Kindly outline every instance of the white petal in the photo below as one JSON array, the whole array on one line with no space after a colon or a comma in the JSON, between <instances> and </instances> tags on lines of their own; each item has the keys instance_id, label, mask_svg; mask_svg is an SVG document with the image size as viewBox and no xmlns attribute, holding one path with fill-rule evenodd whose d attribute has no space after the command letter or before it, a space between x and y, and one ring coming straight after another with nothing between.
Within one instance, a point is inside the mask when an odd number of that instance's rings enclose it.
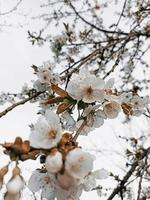
<instances>
[{"instance_id":1,"label":"white petal","mask_svg":"<svg viewBox=\"0 0 150 200\"><path fill-rule=\"evenodd\" d=\"M54 200L55 198L55 191L53 187L51 185L51 187L48 185L42 188L41 196L43 200L44 197L45 198L49 200Z\"/></svg>"},{"instance_id":2,"label":"white petal","mask_svg":"<svg viewBox=\"0 0 150 200\"><path fill-rule=\"evenodd\" d=\"M49 173L55 173L59 171L60 171L60 170L62 167L63 163L62 158L62 154L59 152L55 152L53 155L53 153L47 156L46 160L45 165L46 168Z\"/></svg>"},{"instance_id":3,"label":"white petal","mask_svg":"<svg viewBox=\"0 0 150 200\"><path fill-rule=\"evenodd\" d=\"M85 177L84 180L84 189L85 191L89 191L95 187L96 187L96 180L94 176L90 175L89 175Z\"/></svg>"},{"instance_id":4,"label":"white petal","mask_svg":"<svg viewBox=\"0 0 150 200\"><path fill-rule=\"evenodd\" d=\"M47 109L45 113L45 116L47 121L52 123L53 125L53 123L57 124L61 123L60 122L59 116L50 110Z\"/></svg>"},{"instance_id":5,"label":"white petal","mask_svg":"<svg viewBox=\"0 0 150 200\"><path fill-rule=\"evenodd\" d=\"M109 177L110 173L106 170L103 168L102 169L94 171L93 174L94 175L96 179L105 179Z\"/></svg>"},{"instance_id":6,"label":"white petal","mask_svg":"<svg viewBox=\"0 0 150 200\"><path fill-rule=\"evenodd\" d=\"M11 193L15 194L19 192L23 189L24 185L24 182L22 178L18 175L14 177L8 182L8 184L6 186L9 193Z\"/></svg>"},{"instance_id":7,"label":"white petal","mask_svg":"<svg viewBox=\"0 0 150 200\"><path fill-rule=\"evenodd\" d=\"M105 89L111 89L113 86L115 82L115 79L113 78L109 79L105 84Z\"/></svg>"},{"instance_id":8,"label":"white petal","mask_svg":"<svg viewBox=\"0 0 150 200\"><path fill-rule=\"evenodd\" d=\"M87 175L93 168L93 162L95 158L95 157L88 153L81 150L82 149L77 148L71 151L70 151L66 157L65 166L65 168L70 175L75 178L80 179L81 179Z\"/></svg>"},{"instance_id":9,"label":"white petal","mask_svg":"<svg viewBox=\"0 0 150 200\"><path fill-rule=\"evenodd\" d=\"M36 192L40 190L41 189L43 185L42 182L44 178L46 175L45 173L39 173L37 170L33 172L28 182L28 187L32 192Z\"/></svg>"}]
</instances>

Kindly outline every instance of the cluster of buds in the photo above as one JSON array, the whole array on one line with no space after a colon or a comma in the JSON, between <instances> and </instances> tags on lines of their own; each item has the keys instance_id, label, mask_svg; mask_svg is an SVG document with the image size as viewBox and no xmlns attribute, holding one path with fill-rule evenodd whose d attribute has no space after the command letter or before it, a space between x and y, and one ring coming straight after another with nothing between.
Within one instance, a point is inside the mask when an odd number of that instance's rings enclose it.
<instances>
[{"instance_id":1,"label":"cluster of buds","mask_svg":"<svg viewBox=\"0 0 150 200\"><path fill-rule=\"evenodd\" d=\"M72 137L70 133L65 133L62 138L58 144L58 148L53 148L50 152L46 159L45 166L48 172L51 173L55 173L60 183L63 187L66 187L66 183L69 186L65 181L62 181L64 179L65 180L67 175L67 181L69 181L69 177L76 179L81 179L83 178L90 173L93 167L94 156L88 153L83 151L80 147L77 146L77 143L74 142ZM63 183L65 183L65 186L63 186Z\"/></svg>"},{"instance_id":2,"label":"cluster of buds","mask_svg":"<svg viewBox=\"0 0 150 200\"><path fill-rule=\"evenodd\" d=\"M23 161L29 159L34 159L34 160L36 159L39 152L39 150L35 150L34 148L30 147L30 142L27 140L23 141L21 137L16 137L15 141L12 143L6 143L2 144L2 148L3 146L5 150L4 151L5 154L9 155L11 161L16 161L20 160Z\"/></svg>"},{"instance_id":3,"label":"cluster of buds","mask_svg":"<svg viewBox=\"0 0 150 200\"><path fill-rule=\"evenodd\" d=\"M42 193L43 199L46 195L46 199L54 199L55 197L59 200L64 200L72 198L76 199L78 195L80 196L83 190L87 187L83 184L89 184L90 186L89 190L96 185L96 178L100 178L92 172L93 168L93 163L96 157L89 153L84 151L79 147L77 142L74 141L73 135L65 131L56 146L49 149L41 149L42 156L43 158L43 153L46 157L44 160L42 159L43 166L41 170L37 170L31 177L29 181L29 187L32 191L36 192L38 188L44 187ZM39 183L35 186L34 184L35 180L39 180ZM52 191L47 194L44 194L43 191L46 191L48 190ZM94 186L92 185L94 181Z\"/></svg>"}]
</instances>

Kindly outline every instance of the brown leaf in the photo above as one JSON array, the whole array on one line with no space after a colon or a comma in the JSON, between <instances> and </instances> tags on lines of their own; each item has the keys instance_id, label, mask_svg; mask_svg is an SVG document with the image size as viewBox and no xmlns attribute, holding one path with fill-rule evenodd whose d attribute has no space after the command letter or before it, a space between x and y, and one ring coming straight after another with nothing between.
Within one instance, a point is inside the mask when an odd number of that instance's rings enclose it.
<instances>
[{"instance_id":1,"label":"brown leaf","mask_svg":"<svg viewBox=\"0 0 150 200\"><path fill-rule=\"evenodd\" d=\"M67 92L61 88L59 86L52 83L51 86L52 90L58 95L61 97L68 97L69 96Z\"/></svg>"},{"instance_id":2,"label":"brown leaf","mask_svg":"<svg viewBox=\"0 0 150 200\"><path fill-rule=\"evenodd\" d=\"M49 99L45 102L46 106L48 104L60 103L59 102L63 101L63 98L59 96L57 97L56 97Z\"/></svg>"},{"instance_id":3,"label":"brown leaf","mask_svg":"<svg viewBox=\"0 0 150 200\"><path fill-rule=\"evenodd\" d=\"M57 114L58 114L62 113L69 108L72 104L69 104L63 103L59 105L57 109Z\"/></svg>"}]
</instances>

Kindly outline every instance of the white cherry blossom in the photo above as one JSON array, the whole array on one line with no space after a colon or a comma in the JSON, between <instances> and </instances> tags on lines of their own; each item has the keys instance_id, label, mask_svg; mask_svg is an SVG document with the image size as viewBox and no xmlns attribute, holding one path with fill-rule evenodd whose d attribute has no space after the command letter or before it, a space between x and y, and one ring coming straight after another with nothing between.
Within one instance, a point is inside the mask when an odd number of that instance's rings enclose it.
<instances>
[{"instance_id":1,"label":"white cherry blossom","mask_svg":"<svg viewBox=\"0 0 150 200\"><path fill-rule=\"evenodd\" d=\"M120 97L122 103L127 103L131 100L133 96L132 92L125 92L121 94Z\"/></svg>"},{"instance_id":2,"label":"white cherry blossom","mask_svg":"<svg viewBox=\"0 0 150 200\"><path fill-rule=\"evenodd\" d=\"M28 188L33 192L37 192L41 191L41 197L48 200L55 200L53 199L62 200L79 200L79 198L82 192L82 190L78 184L76 183L80 183L76 181L71 177L65 173L66 174L58 174L57 177L49 173L41 173L37 170L33 172L28 183ZM69 182L69 186L68 184Z\"/></svg>"},{"instance_id":3,"label":"white cherry blossom","mask_svg":"<svg viewBox=\"0 0 150 200\"><path fill-rule=\"evenodd\" d=\"M51 78L53 73L53 70L54 66L48 61L49 62L44 62L43 65L37 68L36 74L39 79L41 83L50 83Z\"/></svg>"},{"instance_id":4,"label":"white cherry blossom","mask_svg":"<svg viewBox=\"0 0 150 200\"><path fill-rule=\"evenodd\" d=\"M107 179L109 175L108 171L102 168L102 169L94 171L88 174L83 180L83 187L85 191L91 191L95 186L96 188L96 180L105 179Z\"/></svg>"},{"instance_id":5,"label":"white cherry blossom","mask_svg":"<svg viewBox=\"0 0 150 200\"><path fill-rule=\"evenodd\" d=\"M76 148L74 149L68 153L67 157L66 155L65 168L66 170L70 175L71 176L77 179L81 179L85 177L91 170L92 172L93 166L93 162L95 158L94 156L88 153L83 151L83 150L79 148Z\"/></svg>"},{"instance_id":6,"label":"white cherry blossom","mask_svg":"<svg viewBox=\"0 0 150 200\"><path fill-rule=\"evenodd\" d=\"M74 131L75 129L75 125L76 123L73 117L71 116L73 115L68 114L70 113L66 111L62 113L61 118L61 119L63 123L63 128L69 131Z\"/></svg>"},{"instance_id":7,"label":"white cherry blossom","mask_svg":"<svg viewBox=\"0 0 150 200\"><path fill-rule=\"evenodd\" d=\"M60 78L59 78L58 74L54 73L54 64L53 64L48 61L46 62L44 62L42 66L36 68L35 73L37 76L39 81L44 84L44 83L48 84L52 83L56 84L60 82Z\"/></svg>"},{"instance_id":8,"label":"white cherry blossom","mask_svg":"<svg viewBox=\"0 0 150 200\"><path fill-rule=\"evenodd\" d=\"M140 116L142 113L143 115L144 109L150 102L149 97L147 96L143 98L137 95L134 95L130 101L131 104L133 109L133 114L131 115Z\"/></svg>"},{"instance_id":9,"label":"white cherry blossom","mask_svg":"<svg viewBox=\"0 0 150 200\"><path fill-rule=\"evenodd\" d=\"M47 173L41 173L37 170L33 172L29 180L28 184L28 188L33 192L37 192L41 190L42 190L41 195L42 199L43 198L54 200L55 198L54 180L55 179L54 176L50 175Z\"/></svg>"},{"instance_id":10,"label":"white cherry blossom","mask_svg":"<svg viewBox=\"0 0 150 200\"><path fill-rule=\"evenodd\" d=\"M87 72L83 75L83 71L82 71L77 75L72 76L72 77L68 84L67 91L71 97L77 100L77 101L81 100L86 103L91 103L96 101L101 102L104 100L104 87L105 83L104 80L94 75Z\"/></svg>"},{"instance_id":11,"label":"white cherry blossom","mask_svg":"<svg viewBox=\"0 0 150 200\"><path fill-rule=\"evenodd\" d=\"M104 124L104 119L106 119L107 118L103 110L97 109L101 106L100 105L96 105L94 106L90 105L84 110L83 115L83 117L86 117L86 123L82 129L80 134L83 135L87 135L88 133L96 128L98 128ZM78 130L84 121L85 120L81 119L76 123L76 130Z\"/></svg>"},{"instance_id":12,"label":"white cherry blossom","mask_svg":"<svg viewBox=\"0 0 150 200\"><path fill-rule=\"evenodd\" d=\"M56 114L49 110L47 110L45 114L45 116L41 116L38 120L34 126L33 130L31 130L30 138L29 138L31 145L32 146L36 148L41 148L48 149L53 147L57 145L57 144L60 140L62 135L62 130L60 124L59 118Z\"/></svg>"},{"instance_id":13,"label":"white cherry blossom","mask_svg":"<svg viewBox=\"0 0 150 200\"><path fill-rule=\"evenodd\" d=\"M105 102L103 105L104 113L106 114L107 118L112 119L116 118L121 110L121 105L118 103L114 101L109 101L111 102Z\"/></svg>"},{"instance_id":14,"label":"white cherry blossom","mask_svg":"<svg viewBox=\"0 0 150 200\"><path fill-rule=\"evenodd\" d=\"M56 151L57 152L53 152L47 156L46 160L45 165L46 168L49 173L57 173L62 167L63 163L62 158L62 154L60 152Z\"/></svg>"},{"instance_id":15,"label":"white cherry blossom","mask_svg":"<svg viewBox=\"0 0 150 200\"><path fill-rule=\"evenodd\" d=\"M105 90L109 90L113 88L115 81L115 79L114 78L110 78L107 82L106 80L105 87L104 86Z\"/></svg>"}]
</instances>

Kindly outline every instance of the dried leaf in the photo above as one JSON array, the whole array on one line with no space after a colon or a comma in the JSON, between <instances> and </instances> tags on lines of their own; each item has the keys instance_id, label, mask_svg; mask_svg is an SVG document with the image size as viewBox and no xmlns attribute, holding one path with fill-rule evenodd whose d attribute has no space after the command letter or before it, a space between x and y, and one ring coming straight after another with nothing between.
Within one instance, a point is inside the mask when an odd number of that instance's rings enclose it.
<instances>
[{"instance_id":1,"label":"dried leaf","mask_svg":"<svg viewBox=\"0 0 150 200\"><path fill-rule=\"evenodd\" d=\"M56 97L49 99L44 103L45 105L50 104L58 103L63 101L65 99L59 96L57 97Z\"/></svg>"},{"instance_id":2,"label":"dried leaf","mask_svg":"<svg viewBox=\"0 0 150 200\"><path fill-rule=\"evenodd\" d=\"M61 88L59 86L52 83L51 86L52 90L58 95L61 97L68 97L69 96L67 92Z\"/></svg>"},{"instance_id":3,"label":"dried leaf","mask_svg":"<svg viewBox=\"0 0 150 200\"><path fill-rule=\"evenodd\" d=\"M58 114L62 113L69 108L72 104L69 104L63 103L59 105L57 109L57 114Z\"/></svg>"}]
</instances>

